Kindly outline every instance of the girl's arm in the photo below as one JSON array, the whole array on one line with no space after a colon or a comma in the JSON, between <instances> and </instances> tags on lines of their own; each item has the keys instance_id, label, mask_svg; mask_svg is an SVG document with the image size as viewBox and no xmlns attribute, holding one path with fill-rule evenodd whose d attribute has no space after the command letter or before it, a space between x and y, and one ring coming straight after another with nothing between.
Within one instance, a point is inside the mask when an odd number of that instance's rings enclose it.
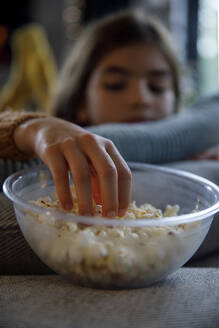
<instances>
[{"instance_id":1,"label":"girl's arm","mask_svg":"<svg viewBox=\"0 0 219 328\"><path fill-rule=\"evenodd\" d=\"M1 158L6 160L11 159L22 159L38 157L49 167L54 181L59 199L63 207L67 210L72 209L73 201L69 183L69 170L73 177L78 201L79 213L83 215L89 215L93 214L93 196L103 207L103 215L108 217L123 216L129 206L131 187L131 173L126 163L110 140L104 138L93 134L82 128L76 125L63 120L52 117L25 117L25 113L18 113L8 112L11 116L10 118L6 116L0 116L1 121L0 140L0 144Z\"/></svg>"},{"instance_id":2,"label":"girl's arm","mask_svg":"<svg viewBox=\"0 0 219 328\"><path fill-rule=\"evenodd\" d=\"M153 163L157 164L162 163L183 160L193 155L219 143L219 104L209 109L189 111L185 113L175 115L162 121L137 124L107 124L99 126L89 127L88 130L112 140L126 161L131 161Z\"/></svg>"}]
</instances>

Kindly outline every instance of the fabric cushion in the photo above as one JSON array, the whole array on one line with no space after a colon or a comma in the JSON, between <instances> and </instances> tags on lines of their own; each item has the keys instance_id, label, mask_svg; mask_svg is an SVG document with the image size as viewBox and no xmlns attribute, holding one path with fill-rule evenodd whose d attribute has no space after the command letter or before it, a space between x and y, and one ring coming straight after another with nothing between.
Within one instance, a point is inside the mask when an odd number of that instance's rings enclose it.
<instances>
[{"instance_id":1,"label":"fabric cushion","mask_svg":"<svg viewBox=\"0 0 219 328\"><path fill-rule=\"evenodd\" d=\"M198 269L182 268L163 281L146 288L131 290L97 290L89 288L75 286L58 276L0 276L0 327L15 328L57 327L68 328L72 327L91 328L110 328L114 327L125 328L162 328L166 327L171 328L215 328L219 327L219 314L218 307L219 295L218 291L219 279L219 269Z\"/></svg>"}]
</instances>

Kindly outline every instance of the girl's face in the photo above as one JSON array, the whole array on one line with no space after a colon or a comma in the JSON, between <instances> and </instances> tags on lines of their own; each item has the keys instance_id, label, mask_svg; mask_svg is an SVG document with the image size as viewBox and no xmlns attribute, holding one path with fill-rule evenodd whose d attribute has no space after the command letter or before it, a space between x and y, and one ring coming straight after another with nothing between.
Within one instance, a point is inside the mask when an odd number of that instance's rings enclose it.
<instances>
[{"instance_id":1,"label":"girl's face","mask_svg":"<svg viewBox=\"0 0 219 328\"><path fill-rule=\"evenodd\" d=\"M164 118L174 113L175 95L174 95L172 78L169 66L164 57L155 45L151 44L137 44L120 48L111 52L102 59L92 73L85 92L85 105L82 111L86 116L92 125L114 122L121 123L127 122L130 123L157 120Z\"/></svg>"}]
</instances>

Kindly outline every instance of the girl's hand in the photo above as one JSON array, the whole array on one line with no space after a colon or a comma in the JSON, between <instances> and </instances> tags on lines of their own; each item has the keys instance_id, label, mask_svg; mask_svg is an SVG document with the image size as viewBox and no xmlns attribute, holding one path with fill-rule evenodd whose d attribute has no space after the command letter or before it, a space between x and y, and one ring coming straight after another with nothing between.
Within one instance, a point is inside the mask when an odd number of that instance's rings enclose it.
<instances>
[{"instance_id":1,"label":"girl's hand","mask_svg":"<svg viewBox=\"0 0 219 328\"><path fill-rule=\"evenodd\" d=\"M204 151L194 155L195 156L192 156L188 159L195 160L217 160L218 162L219 158L219 145L212 147Z\"/></svg>"},{"instance_id":2,"label":"girl's hand","mask_svg":"<svg viewBox=\"0 0 219 328\"><path fill-rule=\"evenodd\" d=\"M131 181L131 174L128 166L117 150L113 143L109 140L91 133L76 125L63 120L51 117L30 120L20 125L16 130L14 136L17 147L22 151L26 153L32 153L38 155L49 168L53 177L59 199L63 207L67 210L71 210L73 206L73 202L70 189L68 171L70 170L74 181L79 207L79 213L82 215L93 215L93 195L97 201L102 202L103 210L103 215L109 217L121 216L125 214L130 201Z\"/></svg>"}]
</instances>

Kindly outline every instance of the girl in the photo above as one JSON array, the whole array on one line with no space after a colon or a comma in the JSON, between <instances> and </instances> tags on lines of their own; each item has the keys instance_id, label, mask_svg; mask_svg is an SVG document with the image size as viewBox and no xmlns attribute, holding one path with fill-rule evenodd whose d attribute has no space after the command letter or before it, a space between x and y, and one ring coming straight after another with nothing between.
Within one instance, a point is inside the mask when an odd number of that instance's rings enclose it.
<instances>
[{"instance_id":1,"label":"girl","mask_svg":"<svg viewBox=\"0 0 219 328\"><path fill-rule=\"evenodd\" d=\"M127 207L130 196L131 176L125 161L156 163L162 163L181 160L218 143L219 139L218 129L219 115L218 108L179 115L170 115L177 112L179 107L179 83L177 65L173 51L166 32L157 22L139 14L124 12L95 23L84 31L66 65L54 103L53 110L58 117L85 126L94 125L84 129L74 124L55 118L43 118L26 122L20 125L21 117L16 118L10 113L1 118L0 133L3 144L0 144L1 158L17 159L10 151L15 143L22 153L21 160L37 155L48 165L53 175L62 206L69 209L72 205L66 172L70 168L77 187L81 213L86 214L90 213L92 208L91 177L94 172L100 179L100 186L105 215L112 217L117 214L122 215ZM2 178L11 173L10 168L14 166L3 160L1 170ZM107 138L114 142L115 146L108 140L103 139L99 136ZM129 125L134 122L144 122L140 124ZM160 120L157 122L143 123ZM123 157L119 155L117 148Z\"/></svg>"}]
</instances>

